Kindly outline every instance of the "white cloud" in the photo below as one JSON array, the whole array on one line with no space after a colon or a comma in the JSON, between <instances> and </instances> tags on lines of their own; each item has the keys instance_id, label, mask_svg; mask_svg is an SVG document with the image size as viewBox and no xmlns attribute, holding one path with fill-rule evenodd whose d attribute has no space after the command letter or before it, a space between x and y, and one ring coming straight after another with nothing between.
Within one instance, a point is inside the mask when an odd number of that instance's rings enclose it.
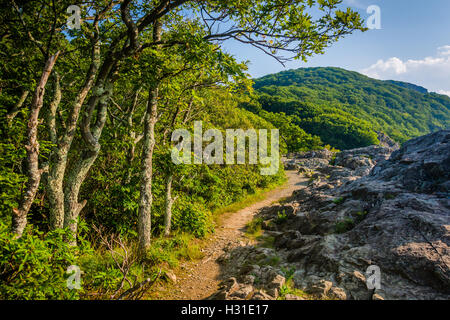
<instances>
[{"instance_id":1,"label":"white cloud","mask_svg":"<svg viewBox=\"0 0 450 320\"><path fill-rule=\"evenodd\" d=\"M423 86L431 91L449 95L450 91L450 45L446 45L438 48L436 56L417 59L401 60L400 58L394 57L384 60L379 60L375 63L367 68L359 71L370 77L383 80L395 80L404 81Z\"/></svg>"},{"instance_id":2,"label":"white cloud","mask_svg":"<svg viewBox=\"0 0 450 320\"><path fill-rule=\"evenodd\" d=\"M396 57L392 57L385 61L383 60L379 60L374 64L367 68L361 71L362 73L368 76L373 78L382 79L384 74L388 73L398 75L407 72L407 67L403 61Z\"/></svg>"},{"instance_id":3,"label":"white cloud","mask_svg":"<svg viewBox=\"0 0 450 320\"><path fill-rule=\"evenodd\" d=\"M438 50L439 55L443 56L447 56L450 55L450 45L444 45L446 46L439 47Z\"/></svg>"},{"instance_id":4,"label":"white cloud","mask_svg":"<svg viewBox=\"0 0 450 320\"><path fill-rule=\"evenodd\" d=\"M437 93L444 95L446 95L450 97L450 91L440 90L438 90Z\"/></svg>"}]
</instances>

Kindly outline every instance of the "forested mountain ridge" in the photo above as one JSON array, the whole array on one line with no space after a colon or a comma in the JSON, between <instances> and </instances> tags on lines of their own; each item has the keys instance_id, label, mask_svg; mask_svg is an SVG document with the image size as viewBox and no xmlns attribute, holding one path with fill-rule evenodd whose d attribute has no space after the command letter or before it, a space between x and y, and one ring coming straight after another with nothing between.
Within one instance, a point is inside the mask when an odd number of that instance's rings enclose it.
<instances>
[{"instance_id":1,"label":"forested mountain ridge","mask_svg":"<svg viewBox=\"0 0 450 320\"><path fill-rule=\"evenodd\" d=\"M263 110L276 113L285 113L298 126L310 134L319 136L325 144L329 144L340 149L345 149L364 146L377 142L375 131L383 131L399 142L403 142L408 139L449 127L450 123L450 97L434 93L430 93L424 88L415 85L402 82L376 80L355 72L349 71L340 68L329 67L325 68L303 68L295 70L289 70L255 79L254 88L258 95L259 106L252 106L251 110L259 112Z\"/></svg>"}]
</instances>

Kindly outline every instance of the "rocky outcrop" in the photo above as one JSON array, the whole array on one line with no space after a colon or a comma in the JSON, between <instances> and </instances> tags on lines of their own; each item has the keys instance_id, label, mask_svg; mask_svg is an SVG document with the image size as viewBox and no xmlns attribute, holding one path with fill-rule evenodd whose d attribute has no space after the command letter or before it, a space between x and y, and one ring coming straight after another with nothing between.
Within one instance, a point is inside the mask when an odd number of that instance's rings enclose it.
<instances>
[{"instance_id":1,"label":"rocky outcrop","mask_svg":"<svg viewBox=\"0 0 450 320\"><path fill-rule=\"evenodd\" d=\"M267 208L260 212L259 218L268 238L272 239L271 248L244 247L228 255L228 262L244 261L236 266L249 265L254 269L235 270L239 275L236 279L235 289L242 285L246 286L245 292L259 292L259 296L277 298L281 287L270 285L277 274L290 282L296 289L316 297L326 297L336 299L450 299L450 131L446 130L408 141L397 152L390 147L375 146L342 152L336 156L333 164L321 164L308 173L310 180L309 187L296 191L293 200L288 203ZM370 266L378 266L381 273L381 288L368 289L366 272ZM248 282L249 276L256 273L262 280L256 284ZM226 298L232 298L231 289L224 285L222 292ZM271 261L270 271L261 269L260 265L266 265ZM244 298L253 298L250 294ZM328 161L333 162L332 156Z\"/></svg>"},{"instance_id":2,"label":"rocky outcrop","mask_svg":"<svg viewBox=\"0 0 450 320\"><path fill-rule=\"evenodd\" d=\"M396 149L394 150L399 149L400 145L389 137L389 136L382 132L376 132L378 136L377 137L379 141L379 145L380 145L387 148Z\"/></svg>"}]
</instances>

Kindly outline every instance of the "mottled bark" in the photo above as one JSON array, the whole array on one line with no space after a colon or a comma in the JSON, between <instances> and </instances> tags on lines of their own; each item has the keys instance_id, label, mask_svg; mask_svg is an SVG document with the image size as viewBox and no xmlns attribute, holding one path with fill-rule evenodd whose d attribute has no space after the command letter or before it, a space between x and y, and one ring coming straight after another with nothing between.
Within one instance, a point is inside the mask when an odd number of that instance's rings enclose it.
<instances>
[{"instance_id":1,"label":"mottled bark","mask_svg":"<svg viewBox=\"0 0 450 320\"><path fill-rule=\"evenodd\" d=\"M124 184L128 184L131 182L132 172L132 164L135 158L136 145L143 139L144 135L142 134L137 135L135 130L133 128L133 116L139 101L139 96L142 90L141 86L135 93L133 102L127 110L126 112L127 118L127 124L130 136L132 141L127 154L127 160L128 168L125 174L124 179ZM145 121L145 113L143 118Z\"/></svg>"},{"instance_id":2,"label":"mottled bark","mask_svg":"<svg viewBox=\"0 0 450 320\"><path fill-rule=\"evenodd\" d=\"M101 148L99 141L101 135L107 118L107 110L109 99L112 94L112 84L109 83L105 86L101 85L94 87L94 92L101 93L101 96L92 96L89 100L89 104L88 113L84 116L81 124L81 128L84 144L84 148L71 171L68 174L64 190L64 227L68 227L71 231L73 237L70 242L72 245L76 245L76 238L78 226L78 219L81 211L86 204L86 200L79 202L79 194L81 186L85 179L91 167L97 158ZM98 109L96 117L96 121L91 129L92 110L98 103Z\"/></svg>"},{"instance_id":3,"label":"mottled bark","mask_svg":"<svg viewBox=\"0 0 450 320\"><path fill-rule=\"evenodd\" d=\"M55 72L54 98L53 99L50 105L47 115L47 124L49 132L50 141L54 144L58 143L57 142L56 118L56 113L61 101L62 95L60 83L60 78L59 74Z\"/></svg>"},{"instance_id":4,"label":"mottled bark","mask_svg":"<svg viewBox=\"0 0 450 320\"><path fill-rule=\"evenodd\" d=\"M151 218L152 194L152 177L153 153L155 145L155 126L158 119L157 109L158 105L159 87L158 79L157 79L149 91L149 101L148 101L144 124L144 131L141 176L140 196L138 220L139 251L144 255L151 243ZM154 25L153 39L156 43L161 40L162 24L157 20ZM156 71L156 80L158 77L160 71Z\"/></svg>"},{"instance_id":5,"label":"mottled bark","mask_svg":"<svg viewBox=\"0 0 450 320\"><path fill-rule=\"evenodd\" d=\"M64 217L65 213L64 204L64 189L63 185L64 181L68 158L68 154L72 144L76 131L77 123L79 119L81 109L87 96L93 85L100 62L100 49L98 43L95 43L92 50L92 61L86 76L85 82L78 93L72 105L70 113L66 121L63 134L58 135L56 129L56 124L53 117L50 127L51 132L50 136L55 135L56 146L53 150L50 159L50 163L49 174L47 180L47 190L50 207L50 225L52 229L62 228L64 225Z\"/></svg>"},{"instance_id":6,"label":"mottled bark","mask_svg":"<svg viewBox=\"0 0 450 320\"><path fill-rule=\"evenodd\" d=\"M144 130L142 164L141 178L140 197L138 221L139 248L142 253L146 251L150 247L151 237L151 218L152 194L152 185L153 155L155 144L155 127L157 120L157 101L159 90L157 87L150 90L149 94L148 111L145 117Z\"/></svg>"},{"instance_id":7,"label":"mottled bark","mask_svg":"<svg viewBox=\"0 0 450 320\"><path fill-rule=\"evenodd\" d=\"M87 202L86 200L79 202L78 197L81 186L90 168L94 162L98 154L99 153L88 150L84 150L81 154L74 167L70 172L67 178L66 185L64 189L64 228L69 228L71 232L72 238L70 241L70 245L76 245L76 240L78 225L78 218L81 211L83 209Z\"/></svg>"},{"instance_id":8,"label":"mottled bark","mask_svg":"<svg viewBox=\"0 0 450 320\"><path fill-rule=\"evenodd\" d=\"M21 236L27 223L27 215L35 198L40 182L43 170L39 168L39 144L37 135L39 122L39 114L43 104L46 84L59 55L59 51L47 60L39 82L33 95L30 111L27 130L27 145L25 146L27 155L26 160L27 169L26 173L28 180L22 194L18 208L13 210L12 227L12 232L20 236Z\"/></svg>"},{"instance_id":9,"label":"mottled bark","mask_svg":"<svg viewBox=\"0 0 450 320\"><path fill-rule=\"evenodd\" d=\"M172 212L172 208L174 201L172 197L172 187L173 175L169 174L166 179L166 197L165 206L164 227L164 235L169 237L171 230Z\"/></svg>"},{"instance_id":10,"label":"mottled bark","mask_svg":"<svg viewBox=\"0 0 450 320\"><path fill-rule=\"evenodd\" d=\"M53 175L48 174L46 188L49 202L49 206L50 216L49 214L51 228L62 228L63 224L63 216L56 213L63 211L64 202L63 201L63 188L62 184L64 172L55 174L53 171ZM47 125L49 132L50 141L56 146L58 142L56 123L56 116L59 105L61 101L61 96L62 96L60 84L60 78L57 73L55 76L55 92L53 101L51 102L47 117ZM56 175L57 179L54 179Z\"/></svg>"}]
</instances>

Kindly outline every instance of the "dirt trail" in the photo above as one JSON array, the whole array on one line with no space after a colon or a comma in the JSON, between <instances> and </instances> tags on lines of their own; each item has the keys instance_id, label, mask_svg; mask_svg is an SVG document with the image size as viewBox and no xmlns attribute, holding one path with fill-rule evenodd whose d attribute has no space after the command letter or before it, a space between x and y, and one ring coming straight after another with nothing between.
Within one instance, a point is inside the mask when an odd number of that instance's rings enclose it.
<instances>
[{"instance_id":1,"label":"dirt trail","mask_svg":"<svg viewBox=\"0 0 450 320\"><path fill-rule=\"evenodd\" d=\"M218 288L218 284L222 281L220 264L217 260L227 249L235 247L248 245L252 243L245 235L245 226L261 208L268 206L282 199L290 196L294 190L305 187L305 179L300 177L295 171L287 171L288 182L285 185L267 193L266 198L234 213L227 214L218 227L215 234L210 238L209 243L202 251L205 257L200 261L186 262L181 265L180 271L176 273L177 280L175 285L171 288L164 289L160 294L164 299L175 299L180 300L195 299L205 299L214 293Z\"/></svg>"}]
</instances>

